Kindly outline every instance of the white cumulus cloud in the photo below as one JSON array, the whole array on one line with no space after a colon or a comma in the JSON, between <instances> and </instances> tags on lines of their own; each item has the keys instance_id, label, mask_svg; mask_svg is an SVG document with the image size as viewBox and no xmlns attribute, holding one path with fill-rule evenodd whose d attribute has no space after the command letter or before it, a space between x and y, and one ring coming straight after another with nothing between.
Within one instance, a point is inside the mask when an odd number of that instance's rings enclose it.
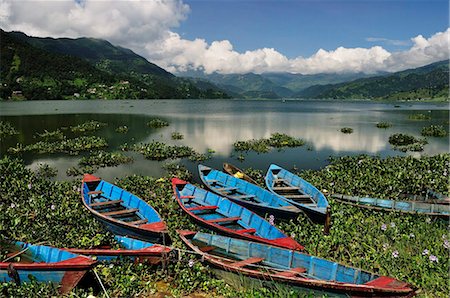
<instances>
[{"instance_id":1,"label":"white cumulus cloud","mask_svg":"<svg viewBox=\"0 0 450 298\"><path fill-rule=\"evenodd\" d=\"M449 46L450 28L443 32L439 32L428 38L421 35L411 38L412 47L403 51L390 52L378 45L368 48L347 48L342 46L330 51L320 49L310 57L297 57L291 60L273 48L265 48L248 51L242 53L235 50L231 40L220 40L209 43L200 37L193 40L186 40L173 31L189 14L190 8L180 0L50 0L43 1L35 0L0 0L0 27L6 31L15 30L34 36L47 37L80 37L84 36L106 39L114 44L129 48L153 62L173 72L181 72L190 69L200 69L208 73L217 72L221 73L274 72L287 72L307 74L345 72L358 72L373 73L379 71L395 71L417 67L449 58ZM384 43L400 42L378 37L368 37L367 41Z\"/></svg>"}]
</instances>

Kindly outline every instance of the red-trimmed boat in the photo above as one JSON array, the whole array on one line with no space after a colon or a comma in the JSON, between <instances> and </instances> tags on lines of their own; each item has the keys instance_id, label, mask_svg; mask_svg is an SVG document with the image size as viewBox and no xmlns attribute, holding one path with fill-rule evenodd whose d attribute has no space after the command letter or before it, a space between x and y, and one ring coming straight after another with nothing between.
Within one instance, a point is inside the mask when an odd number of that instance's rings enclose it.
<instances>
[{"instance_id":1,"label":"red-trimmed boat","mask_svg":"<svg viewBox=\"0 0 450 298\"><path fill-rule=\"evenodd\" d=\"M258 215L242 206L232 202L226 198L219 196L213 193L197 187L187 182L177 178L172 178L172 185L174 194L183 211L190 215L196 222L202 225L221 233L234 237L250 240L290 249L297 250L304 250L303 246Z\"/></svg>"},{"instance_id":2,"label":"red-trimmed boat","mask_svg":"<svg viewBox=\"0 0 450 298\"><path fill-rule=\"evenodd\" d=\"M61 294L66 294L75 287L82 278L97 262L88 257L76 254L53 247L41 245L34 245L27 243L17 241L4 248L10 252L9 259L14 260L0 262L0 282L14 282L18 284L30 282L33 278L37 282L58 284L61 286L59 290Z\"/></svg>"},{"instance_id":3,"label":"red-trimmed boat","mask_svg":"<svg viewBox=\"0 0 450 298\"><path fill-rule=\"evenodd\" d=\"M383 276L310 255L301 252L272 246L265 244L206 233L190 231L177 231L184 243L202 257L208 263L221 270L238 274L240 277L244 276L261 280L281 282L294 286L299 290L315 296L340 297L411 297L415 295L415 289L409 284L391 277Z\"/></svg>"},{"instance_id":4,"label":"red-trimmed boat","mask_svg":"<svg viewBox=\"0 0 450 298\"><path fill-rule=\"evenodd\" d=\"M113 233L117 235L128 236L153 243L158 243L169 244L170 240L167 227L157 212L143 200L127 191L90 174L86 174L82 180L81 195L84 206L101 222Z\"/></svg>"}]
</instances>

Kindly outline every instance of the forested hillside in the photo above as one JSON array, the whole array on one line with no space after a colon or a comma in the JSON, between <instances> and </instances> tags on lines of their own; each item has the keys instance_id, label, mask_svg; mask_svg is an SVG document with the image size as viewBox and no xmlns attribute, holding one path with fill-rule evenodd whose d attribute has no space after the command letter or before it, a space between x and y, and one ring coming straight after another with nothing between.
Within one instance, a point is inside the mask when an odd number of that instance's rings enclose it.
<instances>
[{"instance_id":1,"label":"forested hillside","mask_svg":"<svg viewBox=\"0 0 450 298\"><path fill-rule=\"evenodd\" d=\"M116 51L116 62L110 62L114 67L103 67L92 60L82 58L71 55L46 50L46 47L37 47L25 41L26 35L18 33L8 33L1 30L1 49L0 72L1 77L0 98L5 99L37 100L50 99L137 99L176 98L218 98L229 97L225 93L212 85L198 87L191 81L178 78L126 49L120 49ZM104 55L113 56L114 48L109 48ZM105 49L112 45L104 41L100 41ZM70 39L52 40L62 44ZM128 58L120 62L121 53ZM103 64L107 64L106 60L102 60Z\"/></svg>"},{"instance_id":2,"label":"forested hillside","mask_svg":"<svg viewBox=\"0 0 450 298\"><path fill-rule=\"evenodd\" d=\"M352 99L376 99L399 100L422 99L449 99L449 60L435 63L422 67L399 72L389 75L360 79L345 83L324 85L318 85L310 87L296 94L297 97L310 98Z\"/></svg>"}]
</instances>

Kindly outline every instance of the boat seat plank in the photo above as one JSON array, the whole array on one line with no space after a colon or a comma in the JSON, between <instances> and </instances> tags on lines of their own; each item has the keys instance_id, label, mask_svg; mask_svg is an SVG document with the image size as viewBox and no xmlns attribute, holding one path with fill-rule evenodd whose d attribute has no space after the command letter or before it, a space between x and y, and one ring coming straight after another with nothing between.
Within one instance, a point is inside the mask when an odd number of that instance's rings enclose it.
<instances>
[{"instance_id":1,"label":"boat seat plank","mask_svg":"<svg viewBox=\"0 0 450 298\"><path fill-rule=\"evenodd\" d=\"M199 247L199 250L203 252L209 252L217 248L216 246L205 246L203 247Z\"/></svg>"},{"instance_id":2,"label":"boat seat plank","mask_svg":"<svg viewBox=\"0 0 450 298\"><path fill-rule=\"evenodd\" d=\"M90 191L89 190L88 195L99 195L103 194L103 191Z\"/></svg>"},{"instance_id":3,"label":"boat seat plank","mask_svg":"<svg viewBox=\"0 0 450 298\"><path fill-rule=\"evenodd\" d=\"M220 181L213 179L205 181L212 184L218 183Z\"/></svg>"},{"instance_id":4,"label":"boat seat plank","mask_svg":"<svg viewBox=\"0 0 450 298\"><path fill-rule=\"evenodd\" d=\"M103 215L108 216L116 216L121 215L132 214L139 210L140 209L134 208L130 208L132 209L127 209L116 211L106 212L102 213Z\"/></svg>"},{"instance_id":5,"label":"boat seat plank","mask_svg":"<svg viewBox=\"0 0 450 298\"><path fill-rule=\"evenodd\" d=\"M296 268L292 268L288 270L277 273L277 275L285 277L293 277L300 274L305 273L307 272L306 268L298 267Z\"/></svg>"},{"instance_id":6,"label":"boat seat plank","mask_svg":"<svg viewBox=\"0 0 450 298\"><path fill-rule=\"evenodd\" d=\"M275 187L271 188L275 191L291 190L299 190L299 188L298 187L290 186L281 186L279 187Z\"/></svg>"},{"instance_id":7,"label":"boat seat plank","mask_svg":"<svg viewBox=\"0 0 450 298\"><path fill-rule=\"evenodd\" d=\"M257 196L253 195L243 194L244 195L240 195L232 196L233 199L252 199L256 197Z\"/></svg>"},{"instance_id":8,"label":"boat seat plank","mask_svg":"<svg viewBox=\"0 0 450 298\"><path fill-rule=\"evenodd\" d=\"M140 220L128 222L129 224L138 225L147 223L149 221L146 219L142 219Z\"/></svg>"},{"instance_id":9,"label":"boat seat plank","mask_svg":"<svg viewBox=\"0 0 450 298\"><path fill-rule=\"evenodd\" d=\"M274 182L285 182L288 180L281 178L276 178L275 177Z\"/></svg>"},{"instance_id":10,"label":"boat seat plank","mask_svg":"<svg viewBox=\"0 0 450 298\"><path fill-rule=\"evenodd\" d=\"M248 228L250 229L245 229L237 230L234 232L241 234L247 233L252 234L256 232L256 229L252 228Z\"/></svg>"},{"instance_id":11,"label":"boat seat plank","mask_svg":"<svg viewBox=\"0 0 450 298\"><path fill-rule=\"evenodd\" d=\"M186 199L190 200L195 199L195 196L189 195L187 196L180 196L180 199Z\"/></svg>"},{"instance_id":12,"label":"boat seat plank","mask_svg":"<svg viewBox=\"0 0 450 298\"><path fill-rule=\"evenodd\" d=\"M296 195L285 195L283 196L287 198L298 199L311 199L311 196L309 195L300 195L294 194Z\"/></svg>"},{"instance_id":13,"label":"boat seat plank","mask_svg":"<svg viewBox=\"0 0 450 298\"><path fill-rule=\"evenodd\" d=\"M213 223L227 222L232 221L236 221L241 220L241 217L225 217L223 218L219 218L206 220L206 222Z\"/></svg>"},{"instance_id":14,"label":"boat seat plank","mask_svg":"<svg viewBox=\"0 0 450 298\"><path fill-rule=\"evenodd\" d=\"M253 257L240 261L229 264L233 267L244 267L248 265L259 263L265 260L263 259L265 258L256 257Z\"/></svg>"},{"instance_id":15,"label":"boat seat plank","mask_svg":"<svg viewBox=\"0 0 450 298\"><path fill-rule=\"evenodd\" d=\"M115 205L122 203L123 203L123 200L108 200L110 201L99 202L90 204L90 207L99 207Z\"/></svg>"},{"instance_id":16,"label":"boat seat plank","mask_svg":"<svg viewBox=\"0 0 450 298\"><path fill-rule=\"evenodd\" d=\"M187 208L188 211L205 210L215 210L219 207L217 206L196 206L198 207L193 207Z\"/></svg>"},{"instance_id":17,"label":"boat seat plank","mask_svg":"<svg viewBox=\"0 0 450 298\"><path fill-rule=\"evenodd\" d=\"M238 189L235 187L225 187L223 188L217 188L216 190L220 192L234 191Z\"/></svg>"}]
</instances>

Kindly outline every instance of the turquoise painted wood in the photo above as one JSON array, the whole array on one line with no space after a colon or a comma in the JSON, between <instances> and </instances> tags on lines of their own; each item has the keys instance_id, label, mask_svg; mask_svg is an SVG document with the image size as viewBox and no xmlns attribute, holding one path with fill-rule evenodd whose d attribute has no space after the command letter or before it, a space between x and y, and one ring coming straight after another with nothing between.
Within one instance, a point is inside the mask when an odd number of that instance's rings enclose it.
<instances>
[{"instance_id":1,"label":"turquoise painted wood","mask_svg":"<svg viewBox=\"0 0 450 298\"><path fill-rule=\"evenodd\" d=\"M265 182L269 191L290 203L302 209L313 221L320 222L324 222L327 214L328 202L325 196L314 186L300 177L286 170L275 164L271 164L265 176Z\"/></svg>"},{"instance_id":2,"label":"turquoise painted wood","mask_svg":"<svg viewBox=\"0 0 450 298\"><path fill-rule=\"evenodd\" d=\"M299 287L324 290L333 293L345 293L351 296L376 296L395 297L412 295L414 291L413 287L406 283L387 276L382 276L304 253L264 244L207 233L188 231L178 231L182 240L193 250L203 255L204 259L216 267L229 271L260 279L278 281L288 283ZM202 247L208 247L208 252L202 252Z\"/></svg>"},{"instance_id":3,"label":"turquoise painted wood","mask_svg":"<svg viewBox=\"0 0 450 298\"><path fill-rule=\"evenodd\" d=\"M181 208L200 224L217 231L231 236L297 250L304 250L303 246L261 217L246 208L235 203L224 197L197 187L187 182L173 177L172 184L175 196ZM228 218L235 219L230 221L214 222L216 219L221 220Z\"/></svg>"},{"instance_id":4,"label":"turquoise painted wood","mask_svg":"<svg viewBox=\"0 0 450 298\"><path fill-rule=\"evenodd\" d=\"M14 251L19 252L25 250L22 254L18 255L23 261L15 262L11 261L5 262L0 262L0 282L11 282L22 283L30 282L32 278L39 282L48 282L56 284L61 284L61 292L65 293L69 291L75 286L88 270L92 268L96 262L90 258L62 250L57 248L41 245L34 245L18 241L14 243L15 248Z\"/></svg>"},{"instance_id":5,"label":"turquoise painted wood","mask_svg":"<svg viewBox=\"0 0 450 298\"><path fill-rule=\"evenodd\" d=\"M371 209L386 210L397 211L405 213L427 214L425 215L447 218L450 216L450 205L446 204L438 203L431 203L420 201L405 201L395 200L364 197L351 196L339 194L335 194L331 196L339 201L357 206Z\"/></svg>"},{"instance_id":6,"label":"turquoise painted wood","mask_svg":"<svg viewBox=\"0 0 450 298\"><path fill-rule=\"evenodd\" d=\"M301 211L297 207L266 190L260 187L222 172L200 164L198 167L201 180L211 191L249 209L260 214L271 214L278 218L295 218Z\"/></svg>"},{"instance_id":7,"label":"turquoise painted wood","mask_svg":"<svg viewBox=\"0 0 450 298\"><path fill-rule=\"evenodd\" d=\"M159 214L149 205L144 201L135 195L121 188L92 175L85 175L82 184L81 192L83 205L101 222L113 233L117 235L130 236L145 241L168 244L170 241L166 224L162 220Z\"/></svg>"}]
</instances>

